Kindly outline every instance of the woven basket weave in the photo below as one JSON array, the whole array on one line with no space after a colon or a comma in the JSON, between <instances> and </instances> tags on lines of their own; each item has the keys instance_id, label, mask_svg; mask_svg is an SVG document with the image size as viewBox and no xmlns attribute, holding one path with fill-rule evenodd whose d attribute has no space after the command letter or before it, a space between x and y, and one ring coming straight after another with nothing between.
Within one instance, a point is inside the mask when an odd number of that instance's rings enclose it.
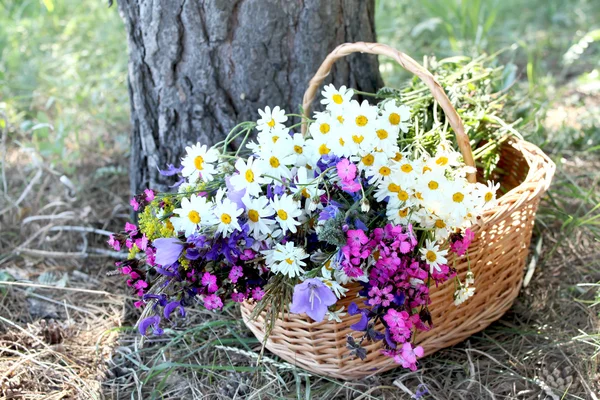
<instances>
[{"instance_id":1,"label":"woven basket weave","mask_svg":"<svg viewBox=\"0 0 600 400\"><path fill-rule=\"evenodd\" d=\"M499 164L493 179L501 183L501 190L505 191L494 208L487 210L473 230L476 235L468 250L471 269L475 276L476 293L473 297L458 307L453 304L454 286L452 280L430 291L431 303L429 308L435 326L430 331L417 333L415 342L424 347L426 355L464 340L499 318L510 308L520 289L537 208L541 197L549 187L555 168L553 162L536 146L522 140L510 140L502 146ZM363 361L349 355L345 338L353 332L349 327L360 319L359 315L342 317L342 323L324 321L317 324L304 314L286 314L280 316L266 342L266 348L288 362L318 374L348 380L361 378L397 367L394 361L380 353L381 342L366 344L367 358ZM310 83L304 99L304 108L306 114L316 92L335 60L357 51L367 53L391 56L405 68L423 79L444 111L457 136L457 142L467 164L473 165L472 153L460 119L444 93L431 74L409 57L385 45L361 42L341 45L329 55ZM252 320L250 316L255 305L245 301L241 306L243 321L262 343L264 336L264 313ZM351 286L345 298L338 301L336 307L347 306L354 301L362 307L362 298L357 298L358 286ZM466 257L455 262L451 256L447 264L456 266L459 278L464 281L468 268Z\"/></svg>"}]
</instances>

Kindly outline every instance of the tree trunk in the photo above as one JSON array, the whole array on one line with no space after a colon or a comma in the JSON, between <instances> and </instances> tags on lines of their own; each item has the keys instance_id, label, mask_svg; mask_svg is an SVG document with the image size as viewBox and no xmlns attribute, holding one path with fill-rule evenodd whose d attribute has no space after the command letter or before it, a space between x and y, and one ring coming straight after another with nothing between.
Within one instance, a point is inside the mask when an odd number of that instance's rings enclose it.
<instances>
[{"instance_id":1,"label":"tree trunk","mask_svg":"<svg viewBox=\"0 0 600 400\"><path fill-rule=\"evenodd\" d=\"M169 181L158 174L157 168L164 168L167 163L177 163L187 145L199 141L210 145L222 139L237 122L258 119L257 108L279 105L288 112L297 113L308 82L328 52L341 43L357 41L375 41L374 0L119 0L119 9L128 33L130 59L129 64L129 87L132 129L131 144L131 189L135 194L148 187L164 190ZM382 84L376 56L354 55L337 63L328 82L373 92Z\"/></svg>"}]
</instances>

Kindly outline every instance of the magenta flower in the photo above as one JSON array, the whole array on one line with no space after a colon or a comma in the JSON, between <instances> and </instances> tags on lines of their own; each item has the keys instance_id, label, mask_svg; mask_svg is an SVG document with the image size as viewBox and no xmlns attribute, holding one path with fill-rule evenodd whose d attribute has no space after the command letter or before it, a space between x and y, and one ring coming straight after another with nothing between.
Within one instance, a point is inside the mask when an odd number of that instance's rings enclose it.
<instances>
[{"instance_id":1,"label":"magenta flower","mask_svg":"<svg viewBox=\"0 0 600 400\"><path fill-rule=\"evenodd\" d=\"M329 306L337 303L337 298L330 288L326 286L323 282L318 279L312 278L306 280L302 283L294 287L293 299L290 312L299 314L304 312L316 322L321 322L325 315Z\"/></svg>"},{"instance_id":2,"label":"magenta flower","mask_svg":"<svg viewBox=\"0 0 600 400\"><path fill-rule=\"evenodd\" d=\"M147 249L148 239L144 233L141 238L136 239L135 242L136 246L141 250L144 251Z\"/></svg>"},{"instance_id":3,"label":"magenta flower","mask_svg":"<svg viewBox=\"0 0 600 400\"><path fill-rule=\"evenodd\" d=\"M213 293L217 291L218 289L217 282L217 278L216 276L209 273L210 272L205 272L202 277L202 278L201 282L203 286L207 286L207 289L209 293Z\"/></svg>"},{"instance_id":4,"label":"magenta flower","mask_svg":"<svg viewBox=\"0 0 600 400\"><path fill-rule=\"evenodd\" d=\"M356 193L356 192L360 191L361 187L360 183L356 180L352 180L350 181L342 181L342 190L343 190L349 193Z\"/></svg>"},{"instance_id":5,"label":"magenta flower","mask_svg":"<svg viewBox=\"0 0 600 400\"><path fill-rule=\"evenodd\" d=\"M252 298L257 301L261 301L265 294L265 293L263 289L259 287L254 287L256 288L252 289Z\"/></svg>"},{"instance_id":6,"label":"magenta flower","mask_svg":"<svg viewBox=\"0 0 600 400\"><path fill-rule=\"evenodd\" d=\"M233 266L228 276L232 283L237 283L238 279L242 277L243 275L243 270L241 266Z\"/></svg>"},{"instance_id":7,"label":"magenta flower","mask_svg":"<svg viewBox=\"0 0 600 400\"><path fill-rule=\"evenodd\" d=\"M413 349L412 344L408 342L403 344L401 352L394 357L394 361L399 364L401 364L404 368L408 368L412 371L416 371L416 367L417 357L422 357L424 353L423 347L419 346Z\"/></svg>"},{"instance_id":8,"label":"magenta flower","mask_svg":"<svg viewBox=\"0 0 600 400\"><path fill-rule=\"evenodd\" d=\"M121 249L121 243L117 240L115 238L113 234L112 233L109 237L108 244L116 251L120 251Z\"/></svg>"},{"instance_id":9,"label":"magenta flower","mask_svg":"<svg viewBox=\"0 0 600 400\"><path fill-rule=\"evenodd\" d=\"M453 241L450 246L451 251L459 256L463 256L467 251L471 243L474 238L474 233L470 229L466 229L463 236Z\"/></svg>"},{"instance_id":10,"label":"magenta flower","mask_svg":"<svg viewBox=\"0 0 600 400\"><path fill-rule=\"evenodd\" d=\"M356 176L357 167L347 159L344 158L336 164L337 171L339 176L343 182L349 182L354 180Z\"/></svg>"},{"instance_id":11,"label":"magenta flower","mask_svg":"<svg viewBox=\"0 0 600 400\"><path fill-rule=\"evenodd\" d=\"M223 305L221 298L215 294L211 294L211 295L205 297L204 300L204 304L207 310L222 309Z\"/></svg>"},{"instance_id":12,"label":"magenta flower","mask_svg":"<svg viewBox=\"0 0 600 400\"><path fill-rule=\"evenodd\" d=\"M144 189L145 199L148 203L154 200L155 196L154 191L150 189Z\"/></svg>"},{"instance_id":13,"label":"magenta flower","mask_svg":"<svg viewBox=\"0 0 600 400\"><path fill-rule=\"evenodd\" d=\"M129 236L133 236L137 235L138 230L136 225L126 222L124 228L125 232L129 234Z\"/></svg>"},{"instance_id":14,"label":"magenta flower","mask_svg":"<svg viewBox=\"0 0 600 400\"><path fill-rule=\"evenodd\" d=\"M152 243L156 250L155 259L155 263L161 266L169 266L176 262L180 256L183 250L183 243L176 238L158 238L160 239L155 239Z\"/></svg>"},{"instance_id":15,"label":"magenta flower","mask_svg":"<svg viewBox=\"0 0 600 400\"><path fill-rule=\"evenodd\" d=\"M135 197L134 197L130 199L130 204L134 211L138 211L140 207L140 205Z\"/></svg>"},{"instance_id":16,"label":"magenta flower","mask_svg":"<svg viewBox=\"0 0 600 400\"><path fill-rule=\"evenodd\" d=\"M234 302L236 302L240 303L244 301L246 296L242 293L233 293L232 292L231 297Z\"/></svg>"}]
</instances>

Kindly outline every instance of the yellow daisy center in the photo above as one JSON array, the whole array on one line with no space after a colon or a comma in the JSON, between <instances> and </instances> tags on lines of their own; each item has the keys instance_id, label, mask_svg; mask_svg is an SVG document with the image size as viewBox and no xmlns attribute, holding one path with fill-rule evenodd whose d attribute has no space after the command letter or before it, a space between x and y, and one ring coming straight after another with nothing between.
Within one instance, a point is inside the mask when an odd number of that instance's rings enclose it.
<instances>
[{"instance_id":1,"label":"yellow daisy center","mask_svg":"<svg viewBox=\"0 0 600 400\"><path fill-rule=\"evenodd\" d=\"M326 123L322 123L319 127L320 132L323 134L327 134L330 130L330 125Z\"/></svg>"},{"instance_id":2,"label":"yellow daisy center","mask_svg":"<svg viewBox=\"0 0 600 400\"><path fill-rule=\"evenodd\" d=\"M274 127L276 123L274 119L273 118L266 124L271 128L273 128Z\"/></svg>"},{"instance_id":3,"label":"yellow daisy center","mask_svg":"<svg viewBox=\"0 0 600 400\"><path fill-rule=\"evenodd\" d=\"M344 122L344 120L343 115L342 117L341 115L337 117L337 119L342 125Z\"/></svg>"},{"instance_id":4,"label":"yellow daisy center","mask_svg":"<svg viewBox=\"0 0 600 400\"><path fill-rule=\"evenodd\" d=\"M452 197L453 201L457 203L461 203L464 199L465 195L460 192L456 192Z\"/></svg>"},{"instance_id":5,"label":"yellow daisy center","mask_svg":"<svg viewBox=\"0 0 600 400\"><path fill-rule=\"evenodd\" d=\"M247 170L245 174L245 179L250 183L254 182L254 174L252 170Z\"/></svg>"},{"instance_id":6,"label":"yellow daisy center","mask_svg":"<svg viewBox=\"0 0 600 400\"><path fill-rule=\"evenodd\" d=\"M415 195L419 200L423 200L422 194L420 192L416 192L418 193L415 193Z\"/></svg>"},{"instance_id":7,"label":"yellow daisy center","mask_svg":"<svg viewBox=\"0 0 600 400\"><path fill-rule=\"evenodd\" d=\"M363 127L368 124L368 119L367 117L363 115L360 115L356 117L355 121L357 126Z\"/></svg>"},{"instance_id":8,"label":"yellow daisy center","mask_svg":"<svg viewBox=\"0 0 600 400\"><path fill-rule=\"evenodd\" d=\"M293 263L293 260L290 258L285 259L285 261L289 264L290 265L294 264Z\"/></svg>"},{"instance_id":9,"label":"yellow daisy center","mask_svg":"<svg viewBox=\"0 0 600 400\"><path fill-rule=\"evenodd\" d=\"M445 228L446 227L446 223L443 220L439 219L437 220L436 220L434 224L436 228L441 229Z\"/></svg>"},{"instance_id":10,"label":"yellow daisy center","mask_svg":"<svg viewBox=\"0 0 600 400\"><path fill-rule=\"evenodd\" d=\"M359 144L364 140L364 136L360 135L353 135L352 138L354 142L354 143Z\"/></svg>"},{"instance_id":11,"label":"yellow daisy center","mask_svg":"<svg viewBox=\"0 0 600 400\"><path fill-rule=\"evenodd\" d=\"M439 183L433 180L428 183L428 188L431 190L437 190L439 187Z\"/></svg>"},{"instance_id":12,"label":"yellow daisy center","mask_svg":"<svg viewBox=\"0 0 600 400\"><path fill-rule=\"evenodd\" d=\"M430 172L433 170L430 167L426 166L424 166L422 171L423 173Z\"/></svg>"},{"instance_id":13,"label":"yellow daisy center","mask_svg":"<svg viewBox=\"0 0 600 400\"><path fill-rule=\"evenodd\" d=\"M448 163L449 159L443 155L436 160L436 164L440 166L444 166Z\"/></svg>"},{"instance_id":14,"label":"yellow daisy center","mask_svg":"<svg viewBox=\"0 0 600 400\"><path fill-rule=\"evenodd\" d=\"M493 193L491 192L487 192L484 197L484 200L487 202L491 201L493 198Z\"/></svg>"},{"instance_id":15,"label":"yellow daisy center","mask_svg":"<svg viewBox=\"0 0 600 400\"><path fill-rule=\"evenodd\" d=\"M325 144L322 144L319 148L319 153L321 156L324 155L328 154L330 150Z\"/></svg>"},{"instance_id":16,"label":"yellow daisy center","mask_svg":"<svg viewBox=\"0 0 600 400\"><path fill-rule=\"evenodd\" d=\"M391 172L390 168L386 167L387 166L383 166L379 169L379 173L383 176L389 176Z\"/></svg>"},{"instance_id":17,"label":"yellow daisy center","mask_svg":"<svg viewBox=\"0 0 600 400\"><path fill-rule=\"evenodd\" d=\"M435 252L431 250L428 250L426 254L426 259L431 263L435 262L437 258L437 256Z\"/></svg>"},{"instance_id":18,"label":"yellow daisy center","mask_svg":"<svg viewBox=\"0 0 600 400\"><path fill-rule=\"evenodd\" d=\"M394 183L390 183L388 186L388 191L395 193L399 192L400 191L400 187L396 184Z\"/></svg>"},{"instance_id":19,"label":"yellow daisy center","mask_svg":"<svg viewBox=\"0 0 600 400\"><path fill-rule=\"evenodd\" d=\"M248 217L250 221L257 223L259 219L259 215L258 211L252 209L248 211Z\"/></svg>"},{"instance_id":20,"label":"yellow daisy center","mask_svg":"<svg viewBox=\"0 0 600 400\"><path fill-rule=\"evenodd\" d=\"M412 165L408 164L403 164L401 167L401 171L405 173L409 173L413 171L413 169Z\"/></svg>"},{"instance_id":21,"label":"yellow daisy center","mask_svg":"<svg viewBox=\"0 0 600 400\"><path fill-rule=\"evenodd\" d=\"M398 211L398 215L402 218L403 218L407 217L409 210L408 208L404 208L404 209Z\"/></svg>"},{"instance_id":22,"label":"yellow daisy center","mask_svg":"<svg viewBox=\"0 0 600 400\"><path fill-rule=\"evenodd\" d=\"M303 150L302 146L296 145L295 144L294 149L295 153L300 154L304 153L303 152Z\"/></svg>"},{"instance_id":23,"label":"yellow daisy center","mask_svg":"<svg viewBox=\"0 0 600 400\"><path fill-rule=\"evenodd\" d=\"M278 217L282 220L284 220L284 221L288 219L288 215L286 211L282 209L279 209L277 212Z\"/></svg>"},{"instance_id":24,"label":"yellow daisy center","mask_svg":"<svg viewBox=\"0 0 600 400\"><path fill-rule=\"evenodd\" d=\"M188 217L191 222L195 224L196 224L200 223L201 219L201 218L198 212L194 210L193 210L188 213Z\"/></svg>"},{"instance_id":25,"label":"yellow daisy center","mask_svg":"<svg viewBox=\"0 0 600 400\"><path fill-rule=\"evenodd\" d=\"M197 170L203 170L203 166L204 160L202 156L196 156L194 160L194 164Z\"/></svg>"},{"instance_id":26,"label":"yellow daisy center","mask_svg":"<svg viewBox=\"0 0 600 400\"><path fill-rule=\"evenodd\" d=\"M388 118L390 123L393 125L398 125L400 122L400 118L399 114L395 113L391 113Z\"/></svg>"},{"instance_id":27,"label":"yellow daisy center","mask_svg":"<svg viewBox=\"0 0 600 400\"><path fill-rule=\"evenodd\" d=\"M302 196L308 199L309 197L310 199L310 195L307 189L305 188L303 188L301 192Z\"/></svg>"},{"instance_id":28,"label":"yellow daisy center","mask_svg":"<svg viewBox=\"0 0 600 400\"><path fill-rule=\"evenodd\" d=\"M374 156L371 154L367 154L366 156L362 157L362 163L366 166L372 166L374 162Z\"/></svg>"},{"instance_id":29,"label":"yellow daisy center","mask_svg":"<svg viewBox=\"0 0 600 400\"><path fill-rule=\"evenodd\" d=\"M396 153L396 154L394 158L392 159L397 162L398 162L402 160L403 156L401 153L397 152Z\"/></svg>"},{"instance_id":30,"label":"yellow daisy center","mask_svg":"<svg viewBox=\"0 0 600 400\"><path fill-rule=\"evenodd\" d=\"M402 190L399 190L397 196L400 201L404 201L408 200L409 196L409 195L406 191Z\"/></svg>"},{"instance_id":31,"label":"yellow daisy center","mask_svg":"<svg viewBox=\"0 0 600 400\"><path fill-rule=\"evenodd\" d=\"M376 133L379 139L382 140L386 139L389 136L387 131L384 129L380 129L376 131Z\"/></svg>"},{"instance_id":32,"label":"yellow daisy center","mask_svg":"<svg viewBox=\"0 0 600 400\"><path fill-rule=\"evenodd\" d=\"M226 224L230 224L232 219L230 215L226 213L223 213L220 218L222 223Z\"/></svg>"},{"instance_id":33,"label":"yellow daisy center","mask_svg":"<svg viewBox=\"0 0 600 400\"><path fill-rule=\"evenodd\" d=\"M272 156L269 161L270 164L272 168L278 168L280 165L280 161L274 156Z\"/></svg>"},{"instance_id":34,"label":"yellow daisy center","mask_svg":"<svg viewBox=\"0 0 600 400\"><path fill-rule=\"evenodd\" d=\"M272 137L272 142L275 143L278 141L279 137L280 136L276 136L276 135Z\"/></svg>"},{"instance_id":35,"label":"yellow daisy center","mask_svg":"<svg viewBox=\"0 0 600 400\"><path fill-rule=\"evenodd\" d=\"M332 98L333 102L337 104L342 104L343 102L343 97L339 94L334 94Z\"/></svg>"}]
</instances>

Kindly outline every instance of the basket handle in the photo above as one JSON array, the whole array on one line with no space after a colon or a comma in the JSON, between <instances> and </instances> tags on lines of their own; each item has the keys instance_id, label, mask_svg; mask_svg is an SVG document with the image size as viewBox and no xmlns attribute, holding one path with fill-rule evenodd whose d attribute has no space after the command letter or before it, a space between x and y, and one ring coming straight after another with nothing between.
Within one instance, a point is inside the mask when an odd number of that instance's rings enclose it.
<instances>
[{"instance_id":1,"label":"basket handle","mask_svg":"<svg viewBox=\"0 0 600 400\"><path fill-rule=\"evenodd\" d=\"M338 46L327 56L311 80L303 98L303 116L309 118L310 106L316 95L318 89L330 72L334 62L343 57L357 52L388 56L393 59L405 69L417 76L428 86L434 98L442 108L455 134L458 146L467 166L475 167L473 155L469 139L465 133L463 123L444 91L431 73L409 56L387 45L378 43L358 42L354 43L346 43ZM469 182L475 182L476 178L473 172L467 175ZM302 134L306 133L307 125L305 122L302 126Z\"/></svg>"}]
</instances>

